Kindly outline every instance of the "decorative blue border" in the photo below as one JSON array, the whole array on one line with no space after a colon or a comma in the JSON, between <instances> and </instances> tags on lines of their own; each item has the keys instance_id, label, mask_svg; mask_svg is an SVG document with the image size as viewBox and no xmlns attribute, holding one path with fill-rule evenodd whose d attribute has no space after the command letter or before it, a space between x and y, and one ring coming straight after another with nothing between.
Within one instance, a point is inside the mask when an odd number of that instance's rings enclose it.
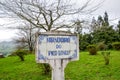
<instances>
[{"instance_id":1,"label":"decorative blue border","mask_svg":"<svg viewBox=\"0 0 120 80\"><path fill-rule=\"evenodd\" d=\"M72 39L76 45L77 43L77 37L75 36L70 36L70 38L72 38Z\"/></svg>"},{"instance_id":2,"label":"decorative blue border","mask_svg":"<svg viewBox=\"0 0 120 80\"><path fill-rule=\"evenodd\" d=\"M77 49L75 49L73 55L68 58L70 58L74 59L77 58Z\"/></svg>"},{"instance_id":3,"label":"decorative blue border","mask_svg":"<svg viewBox=\"0 0 120 80\"><path fill-rule=\"evenodd\" d=\"M74 59L77 58L77 37L75 36L70 36L71 39L72 37L72 41L73 39L75 46L76 44L76 49L75 49L73 54L71 54L73 55L68 58Z\"/></svg>"},{"instance_id":4,"label":"decorative blue border","mask_svg":"<svg viewBox=\"0 0 120 80\"><path fill-rule=\"evenodd\" d=\"M41 44L43 40L47 37L49 36L45 35L40 35L39 38L38 44Z\"/></svg>"},{"instance_id":5,"label":"decorative blue border","mask_svg":"<svg viewBox=\"0 0 120 80\"><path fill-rule=\"evenodd\" d=\"M42 54L41 53L39 49L38 52L38 60L46 60L48 58L46 57Z\"/></svg>"}]
</instances>

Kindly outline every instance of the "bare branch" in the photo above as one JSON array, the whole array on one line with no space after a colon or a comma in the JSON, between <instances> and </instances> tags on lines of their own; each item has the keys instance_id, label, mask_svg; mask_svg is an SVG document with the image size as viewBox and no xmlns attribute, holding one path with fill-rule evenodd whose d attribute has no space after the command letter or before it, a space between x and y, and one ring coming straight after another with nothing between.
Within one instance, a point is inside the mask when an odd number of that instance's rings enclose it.
<instances>
[{"instance_id":1,"label":"bare branch","mask_svg":"<svg viewBox=\"0 0 120 80\"><path fill-rule=\"evenodd\" d=\"M76 7L73 2L75 1L69 0L5 0L3 1L4 0L0 1L0 7L2 11L3 12L7 15L16 16L21 19L26 21L30 23L36 27L37 27L44 30L44 31L57 30L63 27L67 26L71 26L66 23L71 23L70 21L74 19L70 18L68 18L74 15L79 15L81 13L89 14L97 9L101 6L102 2L97 4L98 5L91 6L91 2L94 0L87 0L82 6ZM64 26L62 25L66 25L65 26Z\"/></svg>"}]
</instances>

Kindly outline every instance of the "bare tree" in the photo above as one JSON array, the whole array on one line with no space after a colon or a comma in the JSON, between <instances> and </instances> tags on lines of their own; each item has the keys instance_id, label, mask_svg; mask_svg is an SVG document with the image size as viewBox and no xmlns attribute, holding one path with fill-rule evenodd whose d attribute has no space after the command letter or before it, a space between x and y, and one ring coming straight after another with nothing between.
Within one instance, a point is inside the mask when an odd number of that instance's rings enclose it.
<instances>
[{"instance_id":1,"label":"bare tree","mask_svg":"<svg viewBox=\"0 0 120 80\"><path fill-rule=\"evenodd\" d=\"M70 21L72 20L71 16L80 14L81 13L88 13L92 12L97 9L100 5L102 3L99 3L95 5L90 7L91 2L93 2L93 0L87 0L84 4L80 4L83 6L80 6L76 7L74 3L74 1L70 0L1 0L0 3L1 13L3 13L7 15L9 15L13 17L17 17L30 23L36 27L43 29L45 31L57 30L61 28L69 28L73 27Z\"/></svg>"},{"instance_id":2,"label":"bare tree","mask_svg":"<svg viewBox=\"0 0 120 80\"><path fill-rule=\"evenodd\" d=\"M20 44L18 46L18 47L23 48L28 48L28 50L32 52L33 50L34 52L35 44L35 33L40 31L38 30L40 29L34 28L35 27L31 24L27 24L27 22L24 26L20 26L15 29L18 29L19 31L19 33L17 33L17 38L13 39L17 42L16 43Z\"/></svg>"}]
</instances>

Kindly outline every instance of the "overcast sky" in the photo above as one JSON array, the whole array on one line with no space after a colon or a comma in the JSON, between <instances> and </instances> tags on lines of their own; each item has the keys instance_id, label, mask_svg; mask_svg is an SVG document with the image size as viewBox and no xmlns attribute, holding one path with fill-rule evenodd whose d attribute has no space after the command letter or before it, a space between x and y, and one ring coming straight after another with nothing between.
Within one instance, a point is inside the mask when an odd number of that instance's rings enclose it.
<instances>
[{"instance_id":1,"label":"overcast sky","mask_svg":"<svg viewBox=\"0 0 120 80\"><path fill-rule=\"evenodd\" d=\"M111 23L116 24L119 19L120 21L120 0L105 0L105 1L99 9L92 13L93 14L89 16L91 17L95 16L96 17L99 15L103 16L105 11L107 11L108 15L109 15L109 19ZM15 31L2 29L0 27L0 41L3 40L9 40L15 36ZM8 22L6 19L0 18L0 25L7 23L5 22L7 21ZM99 0L95 0L97 1Z\"/></svg>"},{"instance_id":2,"label":"overcast sky","mask_svg":"<svg viewBox=\"0 0 120 80\"><path fill-rule=\"evenodd\" d=\"M120 19L120 0L104 0L106 1L102 4L104 5L102 6L96 11L93 13L99 14L100 14L100 15L104 13L104 11L107 11L109 15L109 19L113 19L118 18Z\"/></svg>"}]
</instances>

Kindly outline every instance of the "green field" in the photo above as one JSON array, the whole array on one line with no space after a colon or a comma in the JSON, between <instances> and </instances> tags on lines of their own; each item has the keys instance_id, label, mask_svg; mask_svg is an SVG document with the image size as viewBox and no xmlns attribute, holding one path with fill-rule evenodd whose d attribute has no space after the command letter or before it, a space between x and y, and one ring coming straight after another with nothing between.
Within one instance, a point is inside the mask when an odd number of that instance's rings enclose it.
<instances>
[{"instance_id":1,"label":"green field","mask_svg":"<svg viewBox=\"0 0 120 80\"><path fill-rule=\"evenodd\" d=\"M65 80L120 80L120 51L109 51L111 52L110 57L110 64L108 65L104 65L104 59L100 52L98 52L98 55L93 55L95 56L89 55L89 53L87 52L81 52L80 55L80 60L78 61L74 61L69 63L66 68L65 71ZM27 55L24 62L21 62L18 57L14 57L1 58L0 61L0 80L51 80L51 76L49 75L44 75L43 76L41 67L36 64L35 60L35 56L33 55Z\"/></svg>"}]
</instances>

